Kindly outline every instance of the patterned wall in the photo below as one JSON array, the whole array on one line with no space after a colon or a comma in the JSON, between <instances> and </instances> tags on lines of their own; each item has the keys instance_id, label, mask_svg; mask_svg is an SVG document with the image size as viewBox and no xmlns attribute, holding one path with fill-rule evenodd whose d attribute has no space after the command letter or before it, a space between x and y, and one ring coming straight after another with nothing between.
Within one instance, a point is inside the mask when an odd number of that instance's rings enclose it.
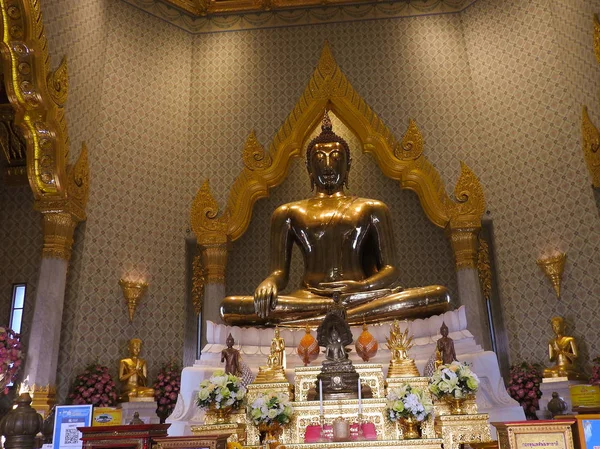
<instances>
[{"instance_id":1,"label":"patterned wall","mask_svg":"<svg viewBox=\"0 0 600 449\"><path fill-rule=\"evenodd\" d=\"M95 358L114 367L129 338L137 335L146 341L145 353L155 373L159 363L182 355L185 242L190 202L204 178L210 177L215 197L224 205L230 184L241 168L240 153L249 130L255 127L259 140L266 146L306 86L325 38L330 41L338 62L356 89L399 138L410 116L416 120L426 138L426 152L450 188L456 182L460 160L464 160L481 176L494 222L500 286L510 340L511 360L543 360L551 315L563 312L579 337L585 336L584 353L595 357L600 349L596 331L599 289L593 281L599 277L597 210L580 151L579 122L580 103L587 103L597 123L600 119L597 97L600 68L594 63L591 40L591 13L600 10L599 2L534 0L530 2L481 0L461 14L211 34L192 36L118 0L47 0L42 6L55 65L65 52L70 60L71 94L67 109L74 155L83 139L89 143L92 180L87 222L78 229L64 312L58 390L62 398L76 371ZM449 251L442 234L424 219L414 195L381 177L370 158L355 152L356 164L352 172L351 192L384 199L395 213L396 237L406 285L455 282L448 269ZM285 183L257 205L250 231L233 246L264 258L266 219L276 205L309 194L302 163L296 163ZM534 263L538 255L555 248L568 252L563 298L558 301ZM127 275L145 277L151 285L130 325L117 280ZM229 292L250 291L264 273L251 273L247 262L233 254L229 266ZM39 255L40 237L32 235L22 243L11 234L11 250L4 260L17 267L18 252ZM31 232L40 222L33 213L27 212ZM30 210L27 202L19 202L18 215ZM4 190L0 198L12 202Z\"/></svg>"}]
</instances>

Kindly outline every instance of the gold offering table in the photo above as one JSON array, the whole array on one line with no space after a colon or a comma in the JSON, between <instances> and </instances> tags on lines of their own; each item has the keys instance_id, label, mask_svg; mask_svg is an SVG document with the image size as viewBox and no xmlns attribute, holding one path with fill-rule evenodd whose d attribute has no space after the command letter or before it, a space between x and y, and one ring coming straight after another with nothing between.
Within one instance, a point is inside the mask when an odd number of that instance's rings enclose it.
<instances>
[{"instance_id":1,"label":"gold offering table","mask_svg":"<svg viewBox=\"0 0 600 449\"><path fill-rule=\"evenodd\" d=\"M320 367L299 367L295 369L295 399L293 403L294 413L291 422L285 426L279 441L288 449L345 448L375 447L380 448L411 448L434 449L458 449L465 443L483 443L491 441L488 415L478 413L474 397L469 399L464 404L465 415L451 415L447 402L439 401L434 404L435 413L421 424L421 439L404 440L404 430L401 424L390 421L386 415L386 389L406 384L427 390L429 378L425 377L384 378L381 364L355 364L362 386L368 385L371 389L373 397L364 399L347 399L325 400L321 404L319 400L311 401L306 400L309 390L315 386ZM340 442L324 442L304 443L307 425L320 425L331 426L338 417L346 419L350 423L373 423L377 436L376 440L359 440ZM215 422L215 417L207 414L205 425L192 426L191 430L195 436L210 435L230 435L229 441L239 442L249 448L259 447L259 432L242 410L230 416L229 423L221 424ZM286 382L252 384L248 386L248 403L252 402L259 394L271 391L290 393L292 387Z\"/></svg>"}]
</instances>

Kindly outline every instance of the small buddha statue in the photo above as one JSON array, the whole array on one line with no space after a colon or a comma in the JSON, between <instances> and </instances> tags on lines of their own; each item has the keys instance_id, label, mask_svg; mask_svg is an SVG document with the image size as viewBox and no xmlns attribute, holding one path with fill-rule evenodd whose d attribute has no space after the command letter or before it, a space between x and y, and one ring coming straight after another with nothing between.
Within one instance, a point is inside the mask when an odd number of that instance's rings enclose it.
<instances>
[{"instance_id":1,"label":"small buddha statue","mask_svg":"<svg viewBox=\"0 0 600 449\"><path fill-rule=\"evenodd\" d=\"M230 332L226 340L227 347L221 351L221 363L225 362L225 372L232 375L237 376L242 376L241 356L239 350L232 348L235 342Z\"/></svg>"},{"instance_id":2,"label":"small buddha statue","mask_svg":"<svg viewBox=\"0 0 600 449\"><path fill-rule=\"evenodd\" d=\"M559 316L551 318L551 324L555 337L549 341L549 358L551 362L555 362L554 366L543 370L543 378L560 377L566 377L570 380L575 380L583 378L576 364L578 353L576 342L574 337L564 335L565 329L564 319Z\"/></svg>"},{"instance_id":3,"label":"small buddha statue","mask_svg":"<svg viewBox=\"0 0 600 449\"><path fill-rule=\"evenodd\" d=\"M278 327L276 330L270 346L270 353L267 359L267 365L259 367L259 371L253 383L287 382L284 365L285 363L285 340L280 336Z\"/></svg>"},{"instance_id":4,"label":"small buddha statue","mask_svg":"<svg viewBox=\"0 0 600 449\"><path fill-rule=\"evenodd\" d=\"M283 325L297 327L318 326L334 303L334 295L339 295L346 311L348 324L376 323L399 318L414 318L431 316L448 310L449 300L447 289L443 285L404 289L398 285L398 270L394 264L395 246L390 212L385 204L377 200L346 195L344 188L347 184L351 161L349 146L345 140L333 132L331 120L325 112L320 134L308 144L306 155L306 164L315 195L311 198L283 205L274 210L271 220L270 273L256 289L253 296L231 296L223 300L220 311L224 322L230 325ZM293 244L298 245L303 257L305 270L301 288L287 295L279 294L288 284Z\"/></svg>"},{"instance_id":5,"label":"small buddha statue","mask_svg":"<svg viewBox=\"0 0 600 449\"><path fill-rule=\"evenodd\" d=\"M147 387L147 367L146 362L143 358L139 357L141 351L142 339L134 338L129 341L128 347L129 351L129 357L120 360L119 367L119 379L121 382L121 394L119 398L120 402L139 401L148 401L154 398L154 389Z\"/></svg>"},{"instance_id":6,"label":"small buddha statue","mask_svg":"<svg viewBox=\"0 0 600 449\"><path fill-rule=\"evenodd\" d=\"M449 364L456 360L456 354L453 340L448 336L449 330L444 321L440 329L441 338L438 339L436 345L436 352L435 369L444 364Z\"/></svg>"},{"instance_id":7,"label":"small buddha statue","mask_svg":"<svg viewBox=\"0 0 600 449\"><path fill-rule=\"evenodd\" d=\"M408 351L414 346L413 337L408 335L408 327L403 333L400 329L398 321L395 320L390 327L390 336L386 338L388 347L391 353L391 358L388 370L387 378L400 377L416 377L420 376L419 372L413 359L409 358Z\"/></svg>"}]
</instances>

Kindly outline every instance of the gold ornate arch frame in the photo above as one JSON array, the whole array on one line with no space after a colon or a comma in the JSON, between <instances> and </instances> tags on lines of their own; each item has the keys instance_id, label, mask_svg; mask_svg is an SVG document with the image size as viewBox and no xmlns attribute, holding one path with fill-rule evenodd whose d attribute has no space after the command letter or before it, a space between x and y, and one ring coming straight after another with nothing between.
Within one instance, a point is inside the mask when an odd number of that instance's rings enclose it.
<instances>
[{"instance_id":1,"label":"gold ornate arch frame","mask_svg":"<svg viewBox=\"0 0 600 449\"><path fill-rule=\"evenodd\" d=\"M35 209L41 211L44 217L44 256L70 259L74 227L86 218L85 210L88 197L89 175L87 151L84 143L77 161L73 165L69 164L69 141L64 108L68 93L68 80L67 61L64 57L58 68L52 72L39 0L0 0L2 42L0 48L5 85L9 100L15 111L15 124L22 130L27 146L26 154L28 179L35 199Z\"/></svg>"},{"instance_id":2,"label":"gold ornate arch frame","mask_svg":"<svg viewBox=\"0 0 600 449\"><path fill-rule=\"evenodd\" d=\"M248 138L243 153L244 168L231 188L226 209L220 215L218 205L211 193L208 179L199 190L191 207L191 225L203 253L203 264L208 273L207 282L224 280L225 250L220 250L219 262L215 258L216 246L226 245L242 236L249 224L254 203L260 198L268 196L268 190L280 184L286 178L291 158L299 156L304 142L321 119L324 109L330 109L357 135L363 145L363 151L371 153L385 176L398 181L401 188L415 191L428 218L436 225L447 230L455 255L457 269L477 266L477 237L485 207L484 193L479 180L466 164L461 162L461 174L454 191L454 199L449 196L439 174L423 153L423 137L412 119L403 138L399 143L381 120L353 88L335 61L327 42L322 51L319 62L303 94L274 138L267 153L252 132Z\"/></svg>"}]
</instances>

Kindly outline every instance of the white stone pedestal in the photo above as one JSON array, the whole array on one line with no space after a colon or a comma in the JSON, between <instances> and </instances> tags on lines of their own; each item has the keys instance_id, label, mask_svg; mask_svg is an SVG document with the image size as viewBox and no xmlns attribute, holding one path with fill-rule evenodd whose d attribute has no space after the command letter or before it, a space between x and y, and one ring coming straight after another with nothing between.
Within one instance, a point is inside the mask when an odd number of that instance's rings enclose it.
<instances>
[{"instance_id":1,"label":"white stone pedestal","mask_svg":"<svg viewBox=\"0 0 600 449\"><path fill-rule=\"evenodd\" d=\"M135 401L131 402L125 402L118 404L118 408L122 409L122 419L121 424L126 425L130 424L135 412L139 412L139 418L146 424L160 424L160 419L156 413L157 405L156 401Z\"/></svg>"},{"instance_id":2,"label":"white stone pedestal","mask_svg":"<svg viewBox=\"0 0 600 449\"><path fill-rule=\"evenodd\" d=\"M565 377L559 377L557 378L544 378L540 387L542 394L542 396L539 401L539 411L536 413L540 419L551 419L551 415L547 408L548 403L552 398L552 393L557 392L560 397L564 399L568 407L564 414L572 414L572 404L569 387L573 385L585 384L586 382L582 380L569 380Z\"/></svg>"},{"instance_id":3,"label":"white stone pedestal","mask_svg":"<svg viewBox=\"0 0 600 449\"><path fill-rule=\"evenodd\" d=\"M496 355L490 351L484 351L467 328L466 311L464 305L457 310L429 318L400 322L402 332L407 326L413 338L414 347L408 353L414 360L421 374L427 362L434 352L440 327L444 321L449 329L449 335L454 341L458 361L470 363L473 371L480 377L481 383L476 399L480 413L489 413L491 421L516 421L525 419L522 407L508 395L501 376ZM169 436L183 436L191 434L190 425L202 424L203 414L194 404L199 384L203 379L210 377L215 370L224 366L221 361L221 351L226 347L225 341L229 333L235 338L235 348L240 350L241 356L255 376L258 371L258 367L265 364L270 351L270 346L274 331L270 329L233 327L207 322L207 345L203 348L201 358L191 367L186 367L182 373L181 388L175 409L167 421L170 425ZM288 329L284 328L279 331L285 341L287 366L286 375L290 384L294 384L294 373L296 366L304 366L297 352L298 343L305 333L304 329ZM368 362L383 365L385 376L390 360L390 352L386 345L386 339L390 331L390 322L368 327L369 331L379 343L378 354ZM354 349L349 355L355 365L363 363ZM362 331L362 326L352 326L353 339L356 340ZM323 353L310 366L320 366L324 357Z\"/></svg>"}]
</instances>

